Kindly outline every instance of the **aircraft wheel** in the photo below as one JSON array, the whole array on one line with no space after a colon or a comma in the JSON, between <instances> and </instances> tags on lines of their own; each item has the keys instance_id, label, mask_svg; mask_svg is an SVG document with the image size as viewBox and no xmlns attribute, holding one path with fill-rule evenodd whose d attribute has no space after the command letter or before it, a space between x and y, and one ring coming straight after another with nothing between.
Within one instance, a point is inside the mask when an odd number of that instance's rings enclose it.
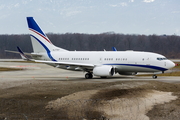
<instances>
[{"instance_id":1,"label":"aircraft wheel","mask_svg":"<svg viewBox=\"0 0 180 120\"><path fill-rule=\"evenodd\" d=\"M154 80L155 79L158 77L155 75L152 76Z\"/></svg>"},{"instance_id":2,"label":"aircraft wheel","mask_svg":"<svg viewBox=\"0 0 180 120\"><path fill-rule=\"evenodd\" d=\"M92 73L86 73L85 76L86 79L90 79L94 77L93 76Z\"/></svg>"}]
</instances>

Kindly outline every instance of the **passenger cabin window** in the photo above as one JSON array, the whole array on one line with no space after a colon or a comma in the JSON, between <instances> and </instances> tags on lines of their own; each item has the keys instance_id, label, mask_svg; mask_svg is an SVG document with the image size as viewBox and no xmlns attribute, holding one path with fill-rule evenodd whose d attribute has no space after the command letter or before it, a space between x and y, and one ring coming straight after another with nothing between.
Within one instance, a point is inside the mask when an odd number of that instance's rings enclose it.
<instances>
[{"instance_id":1,"label":"passenger cabin window","mask_svg":"<svg viewBox=\"0 0 180 120\"><path fill-rule=\"evenodd\" d=\"M161 61L162 60L167 60L167 58L158 58L156 59Z\"/></svg>"}]
</instances>

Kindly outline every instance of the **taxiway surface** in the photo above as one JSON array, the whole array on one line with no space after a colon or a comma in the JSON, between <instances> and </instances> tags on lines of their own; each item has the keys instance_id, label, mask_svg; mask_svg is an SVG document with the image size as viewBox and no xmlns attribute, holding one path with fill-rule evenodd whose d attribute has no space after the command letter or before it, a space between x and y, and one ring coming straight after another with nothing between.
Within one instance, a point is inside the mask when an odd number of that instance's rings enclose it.
<instances>
[{"instance_id":1,"label":"taxiway surface","mask_svg":"<svg viewBox=\"0 0 180 120\"><path fill-rule=\"evenodd\" d=\"M129 81L133 80L133 81L137 80L139 81L143 80L148 81L158 81L172 83L179 83L180 81L180 77L170 76L158 76L158 78L153 80L151 76L122 76L118 74L110 78L102 79L101 79L98 77L93 76L95 77L92 79L85 79L84 77L85 73L81 71L81 72L65 70L53 67L45 64L36 63L32 63L14 62L5 62L1 61L0 63L0 67L17 68L21 68L24 70L14 71L6 71L0 72L0 83L9 82L21 81L34 80L52 80L50 81L57 80L62 81L87 82L108 82L125 81Z\"/></svg>"}]
</instances>

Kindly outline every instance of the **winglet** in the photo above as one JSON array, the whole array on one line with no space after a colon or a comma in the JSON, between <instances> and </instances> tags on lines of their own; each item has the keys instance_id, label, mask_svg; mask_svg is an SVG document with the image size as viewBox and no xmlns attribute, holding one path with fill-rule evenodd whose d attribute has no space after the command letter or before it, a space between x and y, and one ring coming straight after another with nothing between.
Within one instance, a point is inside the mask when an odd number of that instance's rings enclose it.
<instances>
[{"instance_id":1,"label":"winglet","mask_svg":"<svg viewBox=\"0 0 180 120\"><path fill-rule=\"evenodd\" d=\"M113 51L117 51L118 50L114 47L112 47Z\"/></svg>"},{"instance_id":2,"label":"winglet","mask_svg":"<svg viewBox=\"0 0 180 120\"><path fill-rule=\"evenodd\" d=\"M19 52L22 59L26 60L30 60L18 46L17 45L18 52Z\"/></svg>"}]
</instances>

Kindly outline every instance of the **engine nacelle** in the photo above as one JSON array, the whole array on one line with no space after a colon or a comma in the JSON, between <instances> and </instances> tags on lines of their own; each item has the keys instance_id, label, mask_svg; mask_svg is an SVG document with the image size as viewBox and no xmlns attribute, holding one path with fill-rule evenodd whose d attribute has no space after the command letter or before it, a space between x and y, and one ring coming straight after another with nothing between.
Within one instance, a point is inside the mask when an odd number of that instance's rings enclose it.
<instances>
[{"instance_id":1,"label":"engine nacelle","mask_svg":"<svg viewBox=\"0 0 180 120\"><path fill-rule=\"evenodd\" d=\"M114 74L114 68L111 66L105 65L101 65L103 66L98 66L93 69L93 74L96 76L100 76L104 77L109 76L113 76Z\"/></svg>"},{"instance_id":2,"label":"engine nacelle","mask_svg":"<svg viewBox=\"0 0 180 120\"><path fill-rule=\"evenodd\" d=\"M138 73L136 72L117 72L121 75L136 75Z\"/></svg>"}]
</instances>

